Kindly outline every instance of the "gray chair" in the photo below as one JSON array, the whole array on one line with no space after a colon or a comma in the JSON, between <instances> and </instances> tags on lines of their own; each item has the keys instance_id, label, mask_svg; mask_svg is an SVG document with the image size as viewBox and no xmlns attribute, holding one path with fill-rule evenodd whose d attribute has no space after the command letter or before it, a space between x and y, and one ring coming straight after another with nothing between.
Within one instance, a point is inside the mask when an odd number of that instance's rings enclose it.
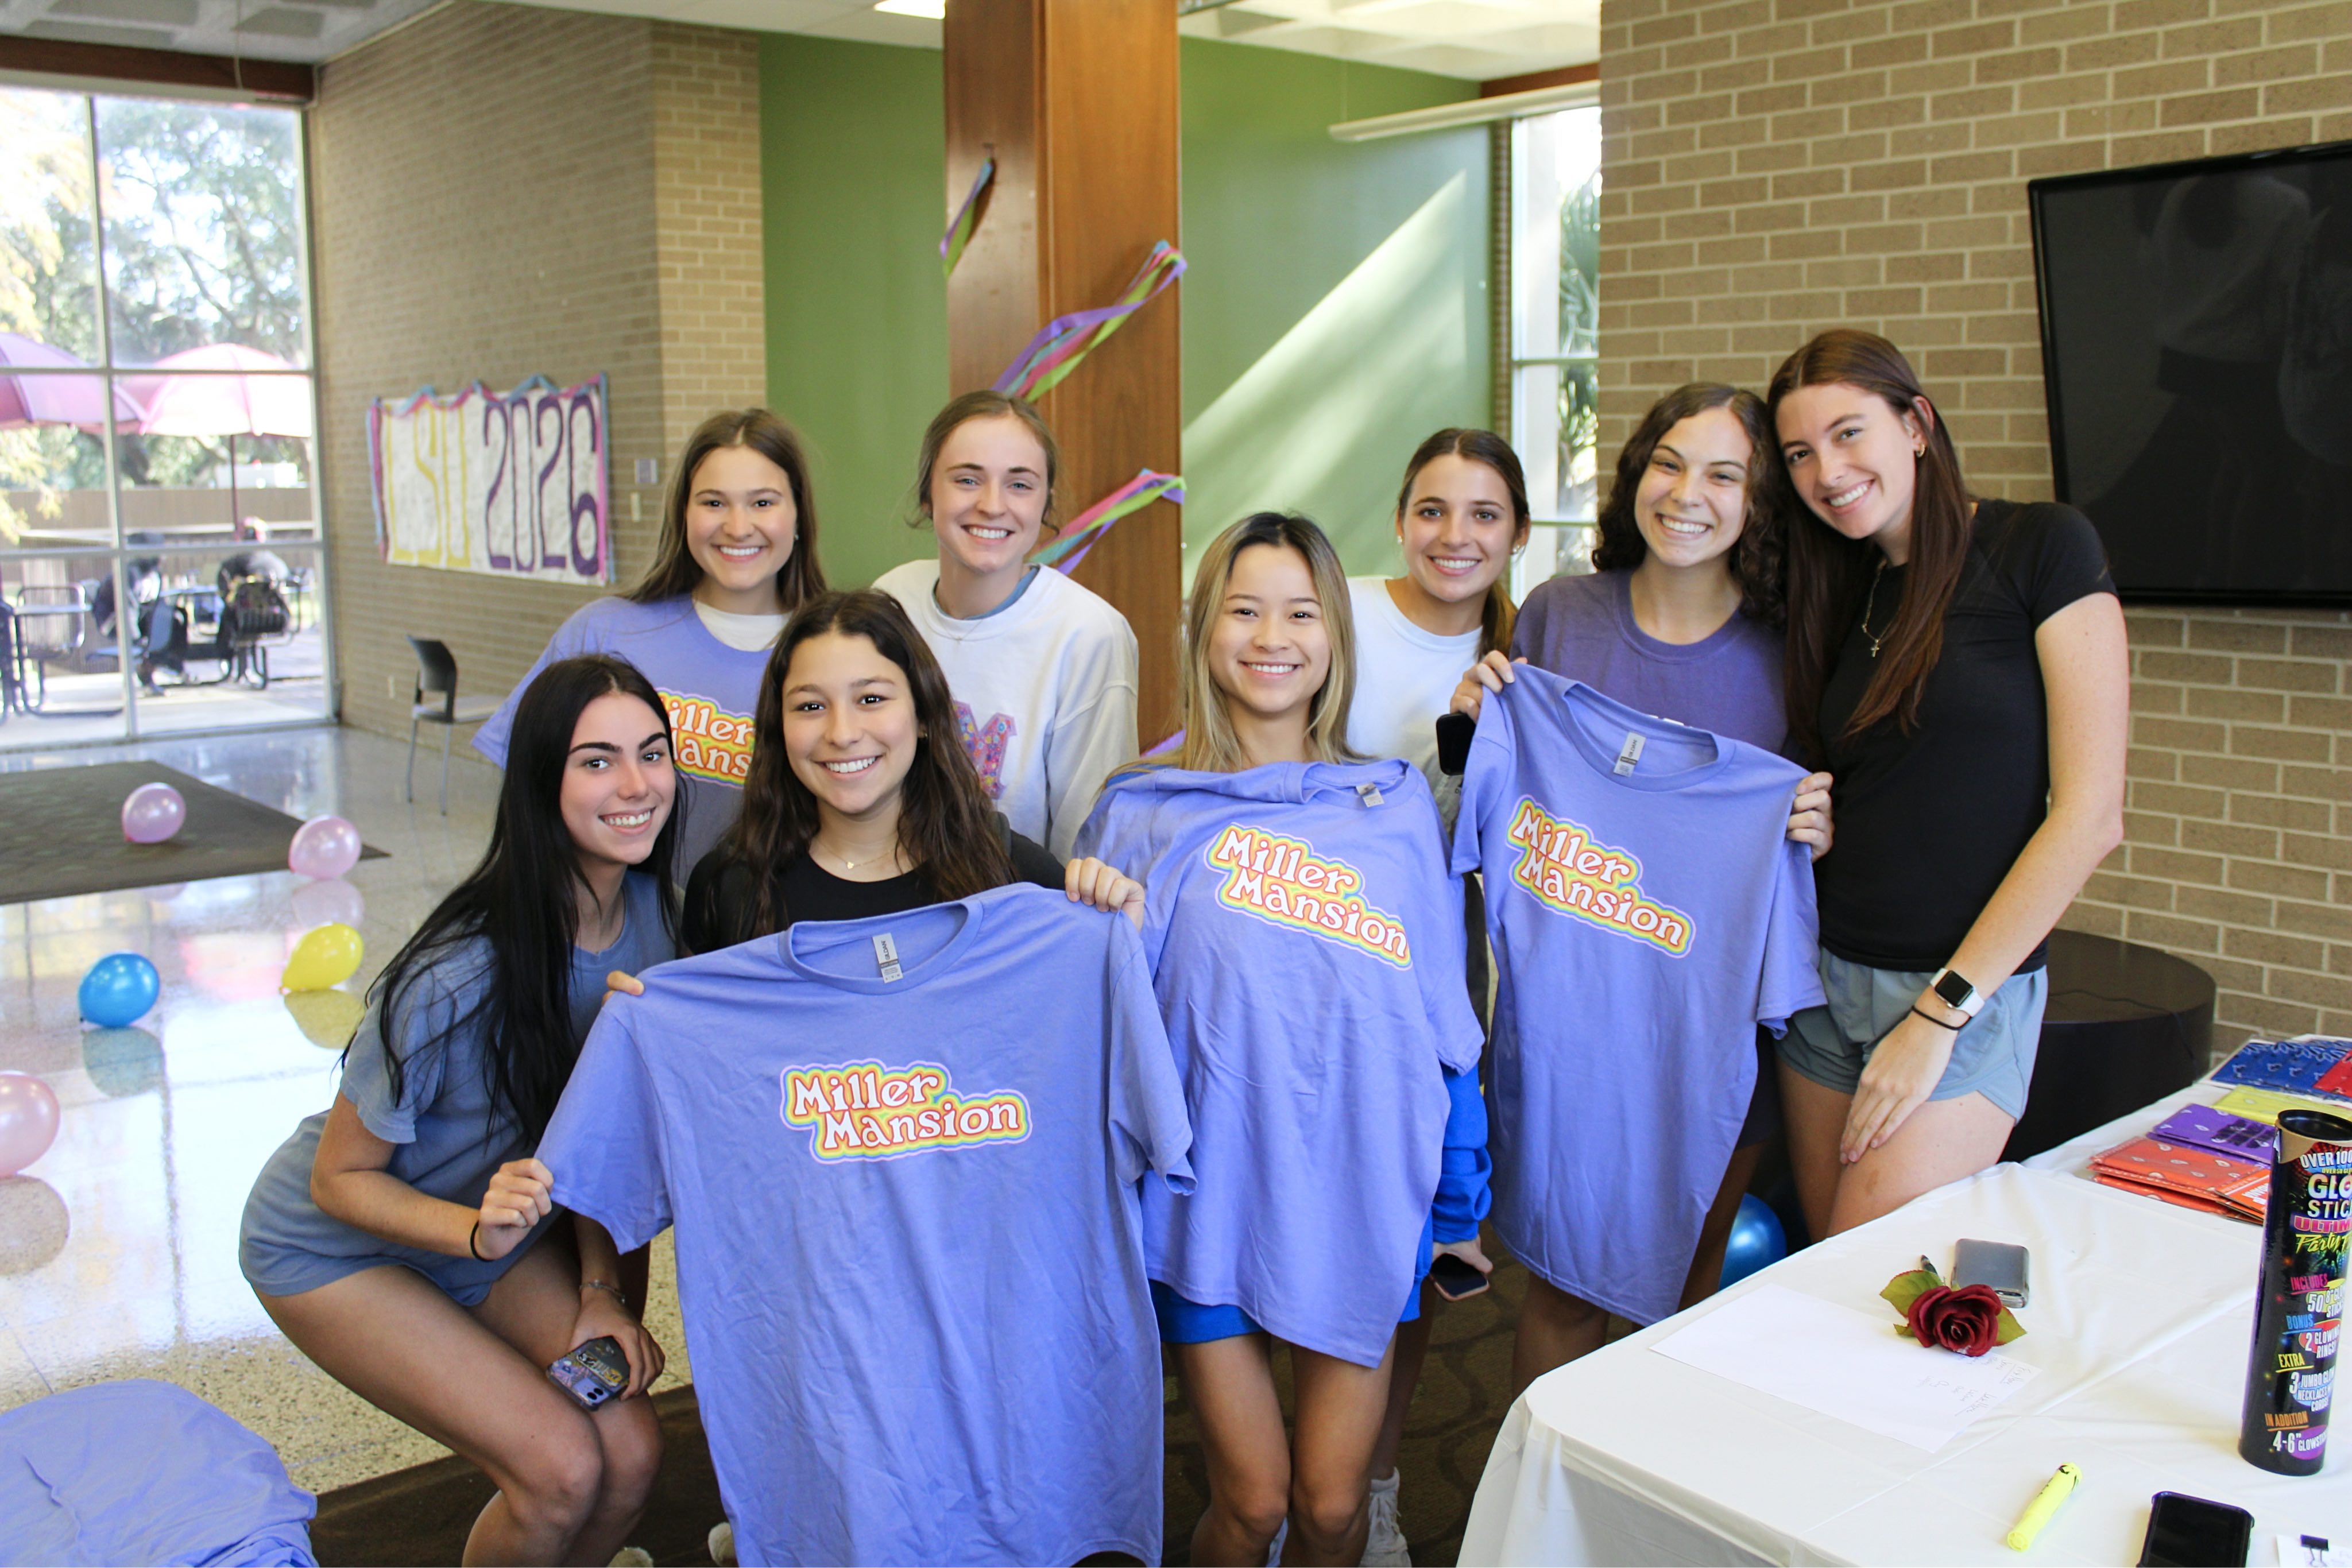
<instances>
[{"instance_id":1,"label":"gray chair","mask_svg":"<svg viewBox=\"0 0 2352 1568\"><path fill-rule=\"evenodd\" d=\"M445 736L439 811L446 816L451 739L455 727L463 725L477 725L493 716L503 699L487 696L461 697L457 695L457 666L446 644L437 640L409 635L405 638L417 656L418 673L412 702L412 723L404 799L413 802L413 771L419 726L427 723L442 727Z\"/></svg>"}]
</instances>

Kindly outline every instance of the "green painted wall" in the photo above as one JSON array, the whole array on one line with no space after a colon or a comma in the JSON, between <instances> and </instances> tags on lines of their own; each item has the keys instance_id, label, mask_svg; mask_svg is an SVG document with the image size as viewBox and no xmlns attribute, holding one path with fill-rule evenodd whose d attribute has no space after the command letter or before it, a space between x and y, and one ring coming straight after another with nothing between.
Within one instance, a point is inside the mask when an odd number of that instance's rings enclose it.
<instances>
[{"instance_id":1,"label":"green painted wall","mask_svg":"<svg viewBox=\"0 0 2352 1568\"><path fill-rule=\"evenodd\" d=\"M1265 48L1186 39L1182 57L1183 247L1192 264L1181 287L1188 550L1253 508L1301 509L1328 528L1355 572L1393 568L1390 510L1405 456L1433 428L1487 422L1487 138L1483 127L1346 145L1329 139L1328 124L1475 96L1474 83ZM770 397L807 435L814 455L827 575L850 585L929 550L929 535L904 528L909 467L923 425L946 395L944 294L935 248L944 220L940 55L932 51L769 34L761 44Z\"/></svg>"},{"instance_id":2,"label":"green painted wall","mask_svg":"<svg viewBox=\"0 0 2352 1568\"><path fill-rule=\"evenodd\" d=\"M806 437L818 503L822 559L834 584L860 587L897 562L930 553L930 534L905 526L912 465L924 427L948 396L945 291L935 246L944 225L942 57L936 51L769 33L761 37L763 209L769 399Z\"/></svg>"},{"instance_id":3,"label":"green painted wall","mask_svg":"<svg viewBox=\"0 0 2352 1568\"><path fill-rule=\"evenodd\" d=\"M1475 97L1475 83L1258 47L1186 39L1181 60L1184 249L1192 266L1181 285L1188 588L1194 552L1230 523L1256 508L1299 509L1325 526L1352 572L1389 570L1397 565L1390 517L1405 458L1425 435L1446 425L1489 420L1487 133L1483 126L1346 144L1330 138L1329 124Z\"/></svg>"}]
</instances>

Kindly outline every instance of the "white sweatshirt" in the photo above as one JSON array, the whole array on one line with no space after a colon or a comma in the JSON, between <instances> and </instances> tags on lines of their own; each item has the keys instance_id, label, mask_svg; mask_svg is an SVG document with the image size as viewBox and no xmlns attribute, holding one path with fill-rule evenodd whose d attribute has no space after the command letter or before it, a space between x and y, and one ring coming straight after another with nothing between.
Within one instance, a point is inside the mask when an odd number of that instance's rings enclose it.
<instances>
[{"instance_id":1,"label":"white sweatshirt","mask_svg":"<svg viewBox=\"0 0 2352 1568\"><path fill-rule=\"evenodd\" d=\"M886 572L873 586L896 597L929 643L948 678L963 738L992 799L1014 830L1065 860L1108 773L1138 754L1138 642L1124 617L1108 602L1053 568L1043 569L1010 605L989 616L963 621L947 615L935 598L939 562L926 559Z\"/></svg>"}]
</instances>

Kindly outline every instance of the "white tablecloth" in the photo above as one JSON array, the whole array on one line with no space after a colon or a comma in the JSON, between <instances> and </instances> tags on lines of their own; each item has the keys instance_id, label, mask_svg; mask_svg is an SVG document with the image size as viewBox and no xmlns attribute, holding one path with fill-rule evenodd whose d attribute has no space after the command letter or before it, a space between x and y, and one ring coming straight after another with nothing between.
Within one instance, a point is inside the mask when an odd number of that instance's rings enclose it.
<instances>
[{"instance_id":1,"label":"white tablecloth","mask_svg":"<svg viewBox=\"0 0 2352 1568\"><path fill-rule=\"evenodd\" d=\"M1538 1379L1507 1414L1475 1500L1460 1562L1480 1563L2130 1563L2138 1560L2152 1493L2171 1490L2246 1507L2257 1519L2251 1563L2273 1563L2273 1535L2315 1533L2352 1548L2352 1428L2329 1469L2309 1479L2270 1476L2234 1452L2261 1243L2258 1228L2103 1187L2074 1173L2089 1155L2148 1128L2170 1104L2219 1095L2202 1084L2022 1166L2007 1165L1927 1195L1890 1216L1796 1254L1699 1306ZM1765 1281L1896 1320L1876 1292L1927 1252L1943 1268L1960 1237L2021 1242L2032 1249L2032 1304L2021 1316L2030 1333L2002 1350L2042 1371L2007 1403L1932 1455L1654 1353L1654 1343ZM2001 1538L2061 1462L2080 1466L2084 1483L2024 1558L2007 1552Z\"/></svg>"}]
</instances>

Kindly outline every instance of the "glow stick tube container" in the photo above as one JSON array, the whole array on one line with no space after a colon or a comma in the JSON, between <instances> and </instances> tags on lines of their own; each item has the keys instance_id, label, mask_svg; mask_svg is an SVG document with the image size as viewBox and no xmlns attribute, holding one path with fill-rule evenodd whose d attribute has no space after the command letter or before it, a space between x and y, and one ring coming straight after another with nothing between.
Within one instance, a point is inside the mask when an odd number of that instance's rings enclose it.
<instances>
[{"instance_id":1,"label":"glow stick tube container","mask_svg":"<svg viewBox=\"0 0 2352 1568\"><path fill-rule=\"evenodd\" d=\"M2315 1474L2324 1461L2345 1285L2347 1238L2352 1238L2352 1121L2319 1111L2290 1110L2279 1113L2279 1143L2267 1204L2254 1330L2246 1383L2239 1451L2248 1463L2286 1476Z\"/></svg>"}]
</instances>

